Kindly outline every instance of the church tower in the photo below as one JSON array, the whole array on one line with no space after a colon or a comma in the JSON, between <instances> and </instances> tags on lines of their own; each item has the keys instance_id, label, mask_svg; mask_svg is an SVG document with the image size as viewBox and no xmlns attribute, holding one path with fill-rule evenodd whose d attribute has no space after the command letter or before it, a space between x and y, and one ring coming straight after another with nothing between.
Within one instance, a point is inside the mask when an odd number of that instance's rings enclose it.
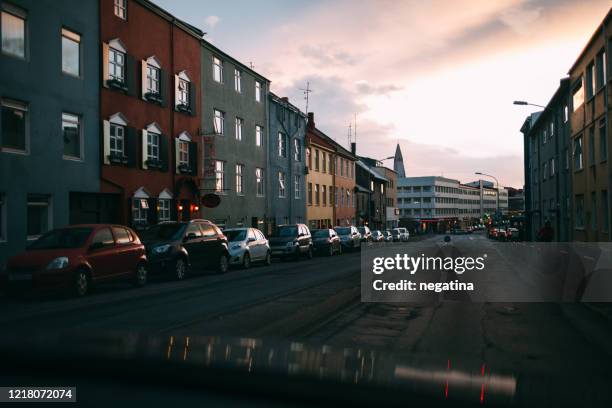
<instances>
[{"instance_id":1,"label":"church tower","mask_svg":"<svg viewBox=\"0 0 612 408\"><path fill-rule=\"evenodd\" d=\"M406 176L404 166L403 158L399 143L397 145L395 154L394 159L394 167L393 165L394 171L398 174L398 178L405 178Z\"/></svg>"}]
</instances>

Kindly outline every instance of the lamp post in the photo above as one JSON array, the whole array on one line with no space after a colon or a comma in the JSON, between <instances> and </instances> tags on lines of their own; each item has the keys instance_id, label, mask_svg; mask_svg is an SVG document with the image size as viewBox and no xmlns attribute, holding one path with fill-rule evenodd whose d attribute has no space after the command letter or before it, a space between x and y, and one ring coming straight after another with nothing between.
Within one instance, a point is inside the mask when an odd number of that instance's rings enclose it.
<instances>
[{"instance_id":1,"label":"lamp post","mask_svg":"<svg viewBox=\"0 0 612 408\"><path fill-rule=\"evenodd\" d=\"M496 186L496 190L497 194L496 195L497 201L496 208L497 206L496 212L499 213L500 213L499 201L499 183L496 177L492 175L480 172L475 172L476 175L479 175L489 177L495 180Z\"/></svg>"},{"instance_id":2,"label":"lamp post","mask_svg":"<svg viewBox=\"0 0 612 408\"><path fill-rule=\"evenodd\" d=\"M514 105L527 106L532 106L541 108L545 110L550 110L550 108L549 107L537 104L534 104L526 101L516 100L512 102Z\"/></svg>"}]
</instances>

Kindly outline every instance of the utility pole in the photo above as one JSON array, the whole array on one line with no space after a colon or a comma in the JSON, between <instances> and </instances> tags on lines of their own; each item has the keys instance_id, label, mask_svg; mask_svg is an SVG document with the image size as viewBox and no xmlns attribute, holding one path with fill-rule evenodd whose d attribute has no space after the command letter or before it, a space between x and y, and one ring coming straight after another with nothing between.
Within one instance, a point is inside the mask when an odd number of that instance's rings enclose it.
<instances>
[{"instance_id":1,"label":"utility pole","mask_svg":"<svg viewBox=\"0 0 612 408\"><path fill-rule=\"evenodd\" d=\"M299 89L302 91L303 91L305 102L306 100L306 114L308 114L309 96L309 94L313 91L309 86L309 81L307 81L307 85L305 89L301 88Z\"/></svg>"}]
</instances>

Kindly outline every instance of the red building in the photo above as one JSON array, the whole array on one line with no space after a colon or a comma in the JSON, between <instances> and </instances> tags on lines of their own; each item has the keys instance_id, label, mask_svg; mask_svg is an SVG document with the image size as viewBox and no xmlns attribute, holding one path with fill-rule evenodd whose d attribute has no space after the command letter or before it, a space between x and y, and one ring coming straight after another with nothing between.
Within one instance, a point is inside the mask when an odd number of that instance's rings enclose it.
<instances>
[{"instance_id":1,"label":"red building","mask_svg":"<svg viewBox=\"0 0 612 408\"><path fill-rule=\"evenodd\" d=\"M101 193L115 196L116 208L112 210L116 222L138 226L169 220L197 218L199 213L200 194L198 188L201 169L197 164L201 153L199 126L201 122L199 105L200 75L200 40L203 34L200 30L181 21L147 0L100 0L101 57L102 69L100 104L101 123Z\"/></svg>"}]
</instances>

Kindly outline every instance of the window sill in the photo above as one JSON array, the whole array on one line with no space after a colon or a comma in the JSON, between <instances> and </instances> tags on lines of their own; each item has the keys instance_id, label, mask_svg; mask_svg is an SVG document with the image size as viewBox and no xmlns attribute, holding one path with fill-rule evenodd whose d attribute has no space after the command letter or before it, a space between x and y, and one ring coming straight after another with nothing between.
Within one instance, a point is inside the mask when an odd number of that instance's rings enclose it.
<instances>
[{"instance_id":1,"label":"window sill","mask_svg":"<svg viewBox=\"0 0 612 408\"><path fill-rule=\"evenodd\" d=\"M75 74L64 71L62 71L62 75L64 75L70 78L77 79L82 79L82 77L79 73L79 75L75 75Z\"/></svg>"},{"instance_id":2,"label":"window sill","mask_svg":"<svg viewBox=\"0 0 612 408\"><path fill-rule=\"evenodd\" d=\"M11 53L4 51L3 52L2 50L1 55L4 56L27 62L28 60L25 55L23 56Z\"/></svg>"},{"instance_id":3,"label":"window sill","mask_svg":"<svg viewBox=\"0 0 612 408\"><path fill-rule=\"evenodd\" d=\"M81 158L79 157L65 156L66 155L62 156L62 159L68 161L77 162L81 162L85 161Z\"/></svg>"},{"instance_id":4,"label":"window sill","mask_svg":"<svg viewBox=\"0 0 612 408\"><path fill-rule=\"evenodd\" d=\"M16 154L18 155L27 156L29 155L29 151L20 150L8 148L1 148L0 151L4 153Z\"/></svg>"}]
</instances>

